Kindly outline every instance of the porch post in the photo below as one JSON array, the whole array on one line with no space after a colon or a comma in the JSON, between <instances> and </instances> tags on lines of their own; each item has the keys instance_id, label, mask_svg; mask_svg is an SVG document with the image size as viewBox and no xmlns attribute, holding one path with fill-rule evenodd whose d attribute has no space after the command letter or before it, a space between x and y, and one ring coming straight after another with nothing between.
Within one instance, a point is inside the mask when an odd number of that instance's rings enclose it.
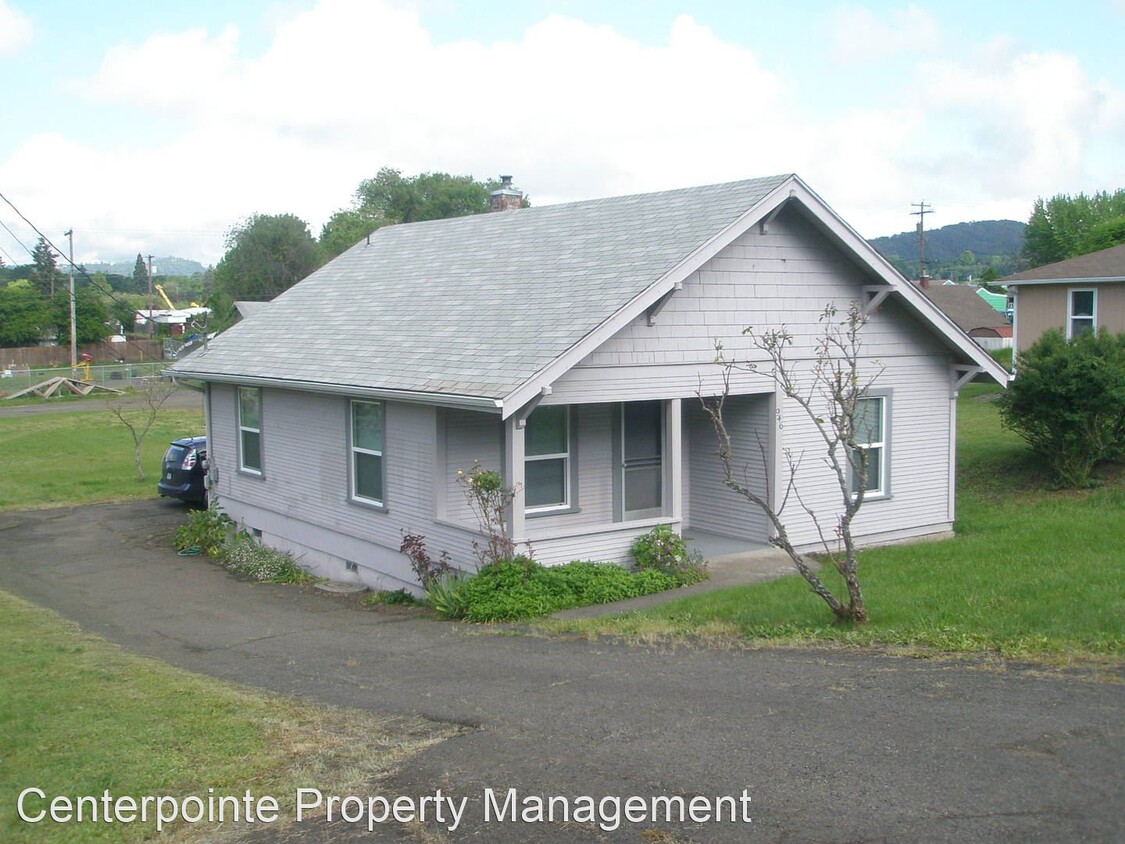
<instances>
[{"instance_id":1,"label":"porch post","mask_svg":"<svg viewBox=\"0 0 1125 844\"><path fill-rule=\"evenodd\" d=\"M682 486L683 482L682 461L682 399L673 397L666 402L666 429L669 433L669 488L668 497L670 518L679 521L682 517Z\"/></svg>"},{"instance_id":2,"label":"porch post","mask_svg":"<svg viewBox=\"0 0 1125 844\"><path fill-rule=\"evenodd\" d=\"M526 419L517 413L509 417L505 422L504 474L505 484L513 489L514 493L507 519L508 536L517 543L525 541L525 431Z\"/></svg>"}]
</instances>

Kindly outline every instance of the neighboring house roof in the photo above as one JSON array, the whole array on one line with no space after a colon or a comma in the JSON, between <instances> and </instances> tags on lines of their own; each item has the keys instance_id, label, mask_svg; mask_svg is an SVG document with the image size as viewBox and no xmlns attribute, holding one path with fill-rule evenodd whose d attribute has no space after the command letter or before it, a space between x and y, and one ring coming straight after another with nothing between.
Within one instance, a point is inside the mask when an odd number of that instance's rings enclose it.
<instances>
[{"instance_id":1,"label":"neighboring house roof","mask_svg":"<svg viewBox=\"0 0 1125 844\"><path fill-rule=\"evenodd\" d=\"M921 288L922 292L956 323L965 333L980 328L992 328L1008 324L1006 319L982 298L973 287L959 285L944 285L935 287Z\"/></svg>"},{"instance_id":2,"label":"neighboring house roof","mask_svg":"<svg viewBox=\"0 0 1125 844\"><path fill-rule=\"evenodd\" d=\"M976 290L977 295L991 307L995 310L1000 313L1006 314L1008 309L1008 298L1007 294L993 293L982 287Z\"/></svg>"},{"instance_id":3,"label":"neighboring house roof","mask_svg":"<svg viewBox=\"0 0 1125 844\"><path fill-rule=\"evenodd\" d=\"M205 350L171 366L174 374L208 380L420 401L514 413L601 343L653 305L754 224L764 225L788 202L797 201L823 232L867 266L881 289L897 293L967 359L1003 380L1006 373L923 297L795 175L785 175L731 183L383 227L272 301L268 308L219 335Z\"/></svg>"},{"instance_id":4,"label":"neighboring house roof","mask_svg":"<svg viewBox=\"0 0 1125 844\"><path fill-rule=\"evenodd\" d=\"M1125 281L1125 243L1112 247L1058 262L1034 268L1007 277L1001 280L1008 284L1049 283L1082 281L1086 282L1101 281Z\"/></svg>"}]
</instances>

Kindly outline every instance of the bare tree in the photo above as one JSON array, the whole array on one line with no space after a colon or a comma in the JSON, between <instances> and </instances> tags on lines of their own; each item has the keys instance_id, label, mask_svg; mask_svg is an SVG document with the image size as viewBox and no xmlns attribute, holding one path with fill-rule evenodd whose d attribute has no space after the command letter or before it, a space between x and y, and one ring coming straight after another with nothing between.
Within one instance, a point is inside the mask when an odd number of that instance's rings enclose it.
<instances>
[{"instance_id":1,"label":"bare tree","mask_svg":"<svg viewBox=\"0 0 1125 844\"><path fill-rule=\"evenodd\" d=\"M171 381L155 378L146 380L143 388L117 401L109 407L111 414L129 430L134 442L133 458L138 481L145 481L145 476L140 455L143 442L155 422L162 406L176 388ZM139 398L139 401L130 401Z\"/></svg>"},{"instance_id":2,"label":"bare tree","mask_svg":"<svg viewBox=\"0 0 1125 844\"><path fill-rule=\"evenodd\" d=\"M838 619L862 625L868 619L858 575L857 549L852 534L852 522L863 504L868 478L869 453L856 438L866 425L863 402L884 367L875 364L873 375L862 375L860 332L866 320L859 305L853 301L842 318L834 305L827 306L819 318L823 329L816 342L812 364L807 373L786 356L796 339L784 326L757 334L750 327L742 331L768 359L768 370L751 361L735 361L726 356L721 344L716 344L717 362L723 369L723 394L717 398L700 397L718 437L718 455L724 467L723 484L762 510L774 530L771 543L786 553L814 592L826 602ZM834 475L842 503L836 514L836 524L828 534L823 527L823 517L806 504L797 485L797 474L803 455L783 450L788 472L780 499L774 504L767 470L764 495L753 489L745 463L737 473L731 438L722 414L730 391L730 375L736 371L753 373L770 379L784 396L798 405L815 427L824 445L823 461ZM813 522L826 556L846 584L846 598L838 597L821 579L806 558L792 545L784 518L785 510L793 500ZM759 436L758 447L767 466L766 447Z\"/></svg>"}]
</instances>

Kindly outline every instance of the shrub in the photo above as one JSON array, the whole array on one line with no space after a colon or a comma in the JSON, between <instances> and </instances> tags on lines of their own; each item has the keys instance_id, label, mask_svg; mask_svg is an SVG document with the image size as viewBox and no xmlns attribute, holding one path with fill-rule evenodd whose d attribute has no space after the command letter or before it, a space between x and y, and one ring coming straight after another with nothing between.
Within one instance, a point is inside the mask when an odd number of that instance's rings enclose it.
<instances>
[{"instance_id":1,"label":"shrub","mask_svg":"<svg viewBox=\"0 0 1125 844\"><path fill-rule=\"evenodd\" d=\"M307 583L316 580L308 571L301 567L290 554L260 544L244 533L237 533L221 547L218 560L230 571L262 582L279 583Z\"/></svg>"},{"instance_id":2,"label":"shrub","mask_svg":"<svg viewBox=\"0 0 1125 844\"><path fill-rule=\"evenodd\" d=\"M402 532L402 542L399 550L406 555L410 561L413 570L424 590L436 579L446 576L452 572L451 558L447 551L441 550L437 562L430 556L425 545L425 539L423 535Z\"/></svg>"},{"instance_id":3,"label":"shrub","mask_svg":"<svg viewBox=\"0 0 1125 844\"><path fill-rule=\"evenodd\" d=\"M1090 486L1093 468L1100 462L1125 456L1125 335L1112 336L1106 332L1085 332L1068 342L1059 330L1050 330L1018 358L1016 376L998 402L1003 424L1020 435L1044 461L1061 485L1079 487Z\"/></svg>"},{"instance_id":4,"label":"shrub","mask_svg":"<svg viewBox=\"0 0 1125 844\"><path fill-rule=\"evenodd\" d=\"M427 593L435 612L446 618L461 618L475 622L521 621L572 607L611 602L675 588L680 584L674 576L655 571L631 572L615 564L578 561L555 567L543 567L524 556L486 565L475 576L452 585L445 581Z\"/></svg>"},{"instance_id":5,"label":"shrub","mask_svg":"<svg viewBox=\"0 0 1125 844\"><path fill-rule=\"evenodd\" d=\"M177 529L174 539L174 546L181 551L190 548L198 548L209 556L215 556L217 552L233 533L235 525L232 519L213 503L208 508L190 511L187 523Z\"/></svg>"},{"instance_id":6,"label":"shrub","mask_svg":"<svg viewBox=\"0 0 1125 844\"><path fill-rule=\"evenodd\" d=\"M418 599L410 592L403 588L390 591L379 591L371 594L364 599L364 603L373 606L383 605L392 606L414 606L419 603Z\"/></svg>"},{"instance_id":7,"label":"shrub","mask_svg":"<svg viewBox=\"0 0 1125 844\"><path fill-rule=\"evenodd\" d=\"M186 524L177 529L174 539L176 549L198 548L232 572L263 582L280 583L307 583L317 580L289 554L261 545L243 530L237 530L233 520L213 503L207 509L192 511Z\"/></svg>"},{"instance_id":8,"label":"shrub","mask_svg":"<svg viewBox=\"0 0 1125 844\"><path fill-rule=\"evenodd\" d=\"M648 533L636 539L630 549L637 568L642 571L652 570L668 575L675 579L678 585L694 583L707 579L706 562L699 551L689 552L683 539L667 525L658 525Z\"/></svg>"},{"instance_id":9,"label":"shrub","mask_svg":"<svg viewBox=\"0 0 1125 844\"><path fill-rule=\"evenodd\" d=\"M461 588L468 580L458 572L453 572L433 579L425 589L426 601L439 617L452 620L460 619L464 617L466 607L464 598L461 594Z\"/></svg>"}]
</instances>

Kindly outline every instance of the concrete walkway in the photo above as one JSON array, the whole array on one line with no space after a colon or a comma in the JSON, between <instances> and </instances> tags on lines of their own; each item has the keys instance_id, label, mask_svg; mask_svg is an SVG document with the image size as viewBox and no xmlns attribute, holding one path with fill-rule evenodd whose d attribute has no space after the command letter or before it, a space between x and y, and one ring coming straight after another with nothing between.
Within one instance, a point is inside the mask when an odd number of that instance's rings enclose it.
<instances>
[{"instance_id":1,"label":"concrete walkway","mask_svg":"<svg viewBox=\"0 0 1125 844\"><path fill-rule=\"evenodd\" d=\"M91 632L180 667L322 703L470 724L472 731L406 760L389 780L360 788L360 794L422 797L436 792L467 800L464 821L455 831L432 820L417 828L308 822L287 831L264 829L255 841L606 844L742 844L746 842L1118 842L1124 840L1125 693L1120 670L1098 675L1029 670L987 658L966 662L906 659L854 651L748 650L555 639L369 612L310 590L247 583L202 558L177 558L168 540L186 512L173 501L152 500L120 505L0 513L0 588L56 610ZM485 815L487 789L519 799L588 796L595 800L751 796L752 822L625 821L596 824L564 819L500 821ZM33 784L35 771L9 771L8 782ZM205 795L211 772L201 770L198 790Z\"/></svg>"}]
</instances>

